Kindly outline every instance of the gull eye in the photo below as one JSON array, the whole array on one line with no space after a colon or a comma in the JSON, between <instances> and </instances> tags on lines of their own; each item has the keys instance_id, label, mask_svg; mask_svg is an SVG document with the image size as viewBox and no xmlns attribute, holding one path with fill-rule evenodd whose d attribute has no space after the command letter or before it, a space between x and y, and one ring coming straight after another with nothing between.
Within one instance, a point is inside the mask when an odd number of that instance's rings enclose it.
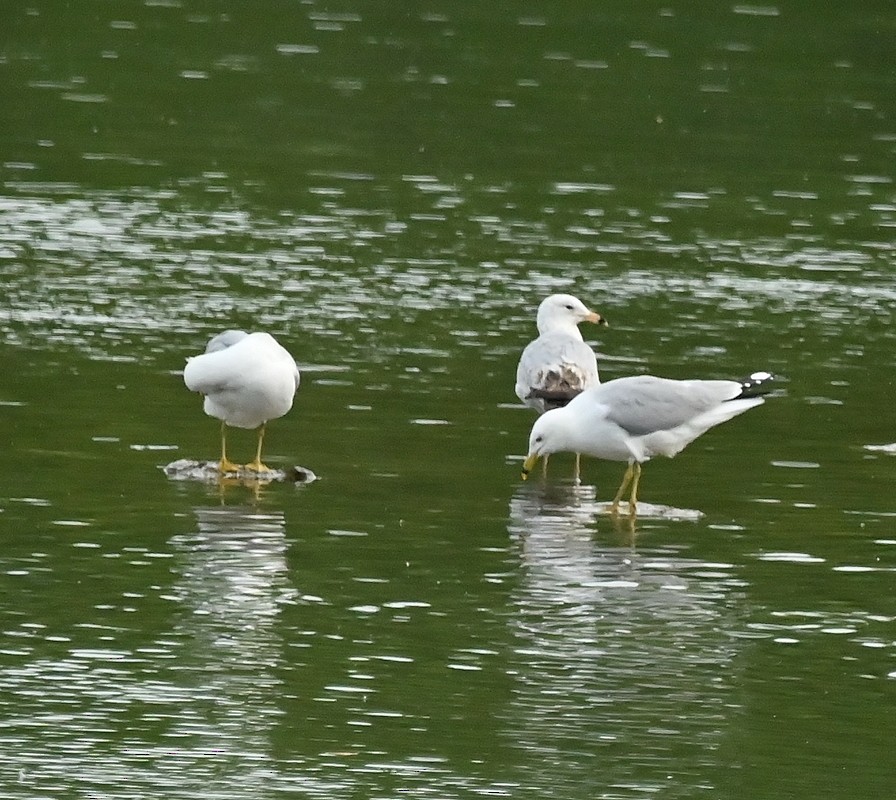
<instances>
[{"instance_id":1,"label":"gull eye","mask_svg":"<svg viewBox=\"0 0 896 800\"><path fill-rule=\"evenodd\" d=\"M566 304L565 307L568 310L573 311L574 309L572 305L568 304Z\"/></svg>"}]
</instances>

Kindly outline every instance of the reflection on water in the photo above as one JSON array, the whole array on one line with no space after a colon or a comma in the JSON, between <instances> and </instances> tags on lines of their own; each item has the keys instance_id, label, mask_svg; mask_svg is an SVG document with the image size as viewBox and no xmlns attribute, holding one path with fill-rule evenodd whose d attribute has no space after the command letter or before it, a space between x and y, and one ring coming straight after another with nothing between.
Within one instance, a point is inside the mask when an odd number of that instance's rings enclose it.
<instances>
[{"instance_id":1,"label":"reflection on water","mask_svg":"<svg viewBox=\"0 0 896 800\"><path fill-rule=\"evenodd\" d=\"M173 580L164 597L176 605L172 627L153 641L130 647L126 643L136 631L106 630L106 647L73 647L58 658L42 657L2 670L0 686L20 699L16 706L5 708L2 741L5 758L14 758L20 786L43 796L65 796L77 786L88 795L121 796L122 787L139 787L133 796L188 797L200 789L203 797L252 797L274 772L269 736L279 716L277 671L281 664L281 644L276 625L283 604L292 602L296 592L289 586L285 559L284 514L280 511L262 513L249 507L195 508L197 530L172 538ZM303 778L300 783L313 789L314 782Z\"/></svg>"},{"instance_id":2,"label":"reflection on water","mask_svg":"<svg viewBox=\"0 0 896 800\"><path fill-rule=\"evenodd\" d=\"M596 796L640 797L657 791L667 796L692 797L694 782L726 735L735 701L736 630L742 623L743 587L730 564L709 564L677 555L675 546L646 548L606 542L628 537L611 529L605 517L597 523L592 487L526 487L517 491L510 504L510 531L521 559L521 580L514 599L515 613L511 619L515 640L513 664L517 684L506 718L508 738L525 753L522 762L530 784L573 787L590 781Z\"/></svg>"},{"instance_id":3,"label":"reflection on water","mask_svg":"<svg viewBox=\"0 0 896 800\"><path fill-rule=\"evenodd\" d=\"M223 791L234 784L253 785L270 766L268 735L278 715L276 701L278 681L274 673L280 661L280 643L275 625L283 603L292 601L295 592L289 587L285 558L284 517L281 511L260 513L244 506L196 508L197 532L173 538L178 579L172 588L182 612L172 635L182 643L177 666L169 678L170 686L187 697L161 745L155 747L155 756L166 758L173 772L196 773L196 778L207 780L224 769L228 775L227 782L213 787ZM170 747L178 754L172 758Z\"/></svg>"}]
</instances>

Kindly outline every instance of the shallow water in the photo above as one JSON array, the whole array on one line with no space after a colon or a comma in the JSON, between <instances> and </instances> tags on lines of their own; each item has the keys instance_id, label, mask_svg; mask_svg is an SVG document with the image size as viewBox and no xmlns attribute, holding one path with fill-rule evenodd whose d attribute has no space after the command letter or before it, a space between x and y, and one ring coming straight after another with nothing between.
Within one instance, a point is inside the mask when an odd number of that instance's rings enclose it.
<instances>
[{"instance_id":1,"label":"shallow water","mask_svg":"<svg viewBox=\"0 0 896 800\"><path fill-rule=\"evenodd\" d=\"M0 57L9 113L0 137L0 328L5 342L0 407L9 446L0 466L0 712L0 785L4 797L356 797L883 797L896 777L890 758L896 650L894 455L868 447L893 443L893 368L894 80L886 55L893 14L871 2L844 11L744 5L701 11L570 2L548 11L520 3L489 10L437 4L411 15L355 3L195 7L186 2L104 3L57 8L40 2L14 12ZM518 480L531 417L514 399L513 374L541 296L571 290L610 319L610 327L584 331L600 354L603 379L647 371L675 377L735 377L763 368L781 375L780 390L763 406L707 434L675 459L645 465L641 498L662 511L631 522L604 514L622 466L585 460L582 486L572 485L572 458L552 457L547 479ZM178 458L214 458L218 432L178 373L216 330L237 326L271 331L298 358L304 378L293 412L268 429L266 461L311 468L320 480L304 485L214 486L168 481L159 467ZM252 451L254 436L236 431L229 442L236 458Z\"/></svg>"}]
</instances>

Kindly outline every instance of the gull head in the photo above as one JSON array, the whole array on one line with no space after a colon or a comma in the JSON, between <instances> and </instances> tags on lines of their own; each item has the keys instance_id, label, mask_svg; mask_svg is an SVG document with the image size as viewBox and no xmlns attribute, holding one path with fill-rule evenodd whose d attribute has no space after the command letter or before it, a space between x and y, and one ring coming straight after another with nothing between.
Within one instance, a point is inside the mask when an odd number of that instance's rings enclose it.
<instances>
[{"instance_id":1,"label":"gull head","mask_svg":"<svg viewBox=\"0 0 896 800\"><path fill-rule=\"evenodd\" d=\"M212 337L207 344L206 353L218 352L227 348L248 337L248 333L242 330L232 329L228 329Z\"/></svg>"},{"instance_id":2,"label":"gull head","mask_svg":"<svg viewBox=\"0 0 896 800\"><path fill-rule=\"evenodd\" d=\"M528 453L523 465L521 475L522 479L526 480L539 458L561 451L572 449L567 442L564 409L560 408L546 412L536 420L530 433Z\"/></svg>"},{"instance_id":3,"label":"gull head","mask_svg":"<svg viewBox=\"0 0 896 800\"><path fill-rule=\"evenodd\" d=\"M543 334L556 330L568 329L576 326L582 322L589 322L600 325L608 325L606 319L598 313L589 309L584 303L574 296L569 294L554 294L544 299L540 305L537 314L537 326L539 333Z\"/></svg>"}]
</instances>

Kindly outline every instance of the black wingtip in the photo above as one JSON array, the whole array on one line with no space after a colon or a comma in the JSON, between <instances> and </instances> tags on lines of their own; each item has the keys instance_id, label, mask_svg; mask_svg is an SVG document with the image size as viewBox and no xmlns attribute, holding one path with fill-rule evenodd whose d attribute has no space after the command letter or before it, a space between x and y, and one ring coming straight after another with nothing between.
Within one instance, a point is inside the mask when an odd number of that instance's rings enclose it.
<instances>
[{"instance_id":1,"label":"black wingtip","mask_svg":"<svg viewBox=\"0 0 896 800\"><path fill-rule=\"evenodd\" d=\"M752 374L740 381L742 389L741 392L736 399L748 398L761 396L767 394L772 391L774 381L776 380L775 376L768 372L760 371Z\"/></svg>"}]
</instances>

